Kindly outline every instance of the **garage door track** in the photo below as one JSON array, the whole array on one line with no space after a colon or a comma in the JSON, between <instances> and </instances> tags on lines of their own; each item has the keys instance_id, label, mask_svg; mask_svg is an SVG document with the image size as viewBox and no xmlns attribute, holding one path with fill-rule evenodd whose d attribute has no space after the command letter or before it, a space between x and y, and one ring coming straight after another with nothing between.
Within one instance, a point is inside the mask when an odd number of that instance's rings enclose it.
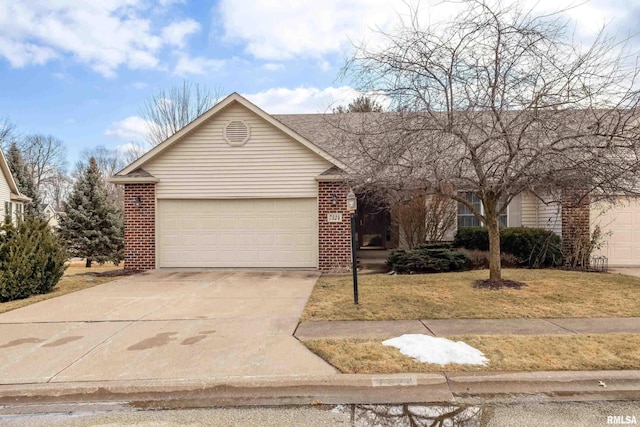
<instances>
[{"instance_id":1,"label":"garage door track","mask_svg":"<svg viewBox=\"0 0 640 427\"><path fill-rule=\"evenodd\" d=\"M313 271L220 271L160 270L133 276L45 301L0 315L0 384L95 381L174 379L209 379L238 376L269 376L311 374L334 374L335 370L309 351L292 336L318 274Z\"/></svg>"}]
</instances>

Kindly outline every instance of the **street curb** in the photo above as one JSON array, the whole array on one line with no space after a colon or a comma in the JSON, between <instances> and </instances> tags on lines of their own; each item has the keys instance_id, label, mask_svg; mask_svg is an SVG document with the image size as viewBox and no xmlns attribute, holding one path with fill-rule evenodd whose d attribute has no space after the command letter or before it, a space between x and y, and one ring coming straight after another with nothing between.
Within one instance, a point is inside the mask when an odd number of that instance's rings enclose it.
<instances>
[{"instance_id":1,"label":"street curb","mask_svg":"<svg viewBox=\"0 0 640 427\"><path fill-rule=\"evenodd\" d=\"M628 371L525 372L494 372L368 375L353 375L347 374L306 376L223 377L204 380L184 379L84 382L0 385L0 415L30 412L50 412L55 405L108 403L130 408L187 408L221 406L244 406L370 403L463 403L513 400L516 395L519 400L528 398L538 400L613 400L640 399L640 370Z\"/></svg>"}]
</instances>

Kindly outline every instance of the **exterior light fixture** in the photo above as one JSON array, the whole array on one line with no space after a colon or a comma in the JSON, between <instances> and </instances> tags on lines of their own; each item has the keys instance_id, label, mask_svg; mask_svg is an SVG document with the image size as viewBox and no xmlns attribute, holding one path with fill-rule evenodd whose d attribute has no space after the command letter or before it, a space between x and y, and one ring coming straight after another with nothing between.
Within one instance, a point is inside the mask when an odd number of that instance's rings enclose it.
<instances>
[{"instance_id":1,"label":"exterior light fixture","mask_svg":"<svg viewBox=\"0 0 640 427\"><path fill-rule=\"evenodd\" d=\"M353 192L351 189L347 196L347 208L350 214L355 214L357 210L357 200L356 196Z\"/></svg>"},{"instance_id":2,"label":"exterior light fixture","mask_svg":"<svg viewBox=\"0 0 640 427\"><path fill-rule=\"evenodd\" d=\"M347 208L350 214L351 234L352 263L353 282L354 304L358 306L358 294L357 271L357 254L356 231L357 207L357 197L351 189L346 198L347 204Z\"/></svg>"},{"instance_id":3,"label":"exterior light fixture","mask_svg":"<svg viewBox=\"0 0 640 427\"><path fill-rule=\"evenodd\" d=\"M334 206L338 205L337 204L337 196L336 194L332 194L331 197L333 207Z\"/></svg>"},{"instance_id":4,"label":"exterior light fixture","mask_svg":"<svg viewBox=\"0 0 640 427\"><path fill-rule=\"evenodd\" d=\"M135 199L135 205L136 207L140 207L142 203L142 201L141 196L136 196Z\"/></svg>"}]
</instances>

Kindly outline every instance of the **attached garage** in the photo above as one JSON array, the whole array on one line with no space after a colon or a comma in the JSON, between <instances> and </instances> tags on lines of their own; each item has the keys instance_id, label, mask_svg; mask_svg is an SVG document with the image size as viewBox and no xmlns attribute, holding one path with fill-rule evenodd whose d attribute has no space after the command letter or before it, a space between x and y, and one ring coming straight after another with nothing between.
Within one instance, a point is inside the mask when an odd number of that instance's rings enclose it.
<instances>
[{"instance_id":1,"label":"attached garage","mask_svg":"<svg viewBox=\"0 0 640 427\"><path fill-rule=\"evenodd\" d=\"M116 174L110 181L124 185L125 228L125 268L135 270L162 268L315 268L329 270L347 265L350 259L349 218L345 202L349 188L337 171L342 171L346 166L310 141L237 94L232 94L171 137Z\"/></svg>"},{"instance_id":2,"label":"attached garage","mask_svg":"<svg viewBox=\"0 0 640 427\"><path fill-rule=\"evenodd\" d=\"M317 224L317 198L300 198L296 199L185 200L158 200L157 206L158 218L157 229L158 267L290 267L313 268L317 266L318 229Z\"/></svg>"},{"instance_id":3,"label":"attached garage","mask_svg":"<svg viewBox=\"0 0 640 427\"><path fill-rule=\"evenodd\" d=\"M620 266L638 266L640 262L640 198L620 197L615 204L599 203L593 205L590 213L593 226L599 225L603 233L604 246L593 254L597 256L603 255L608 258L608 265L613 267Z\"/></svg>"}]
</instances>

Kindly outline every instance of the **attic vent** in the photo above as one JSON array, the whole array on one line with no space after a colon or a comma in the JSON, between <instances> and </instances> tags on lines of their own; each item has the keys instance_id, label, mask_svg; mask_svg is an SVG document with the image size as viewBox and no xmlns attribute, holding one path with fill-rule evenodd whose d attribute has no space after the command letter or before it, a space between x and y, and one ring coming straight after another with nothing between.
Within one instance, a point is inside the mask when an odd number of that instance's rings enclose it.
<instances>
[{"instance_id":1,"label":"attic vent","mask_svg":"<svg viewBox=\"0 0 640 427\"><path fill-rule=\"evenodd\" d=\"M243 121L239 121L235 120L237 121L232 121L227 124L224 130L224 138L230 145L235 146L242 146L248 141L250 134L248 125Z\"/></svg>"}]
</instances>

